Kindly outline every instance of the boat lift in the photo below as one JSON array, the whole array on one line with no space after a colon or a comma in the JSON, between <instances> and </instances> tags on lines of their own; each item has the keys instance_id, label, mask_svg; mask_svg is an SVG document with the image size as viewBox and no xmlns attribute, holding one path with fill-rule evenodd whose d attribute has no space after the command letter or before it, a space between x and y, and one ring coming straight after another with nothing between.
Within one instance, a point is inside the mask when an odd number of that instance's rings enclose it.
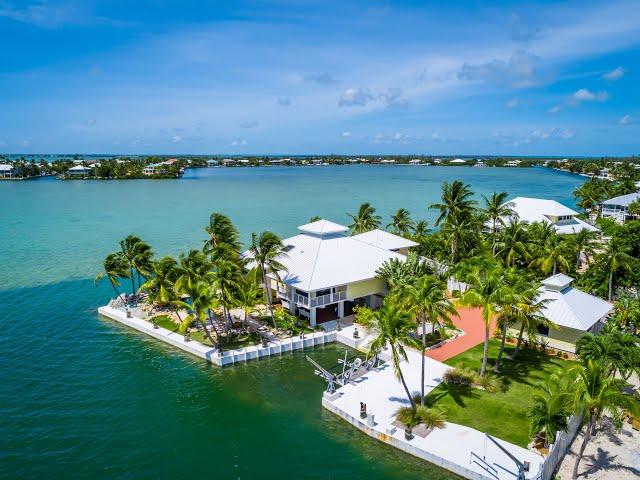
<instances>
[{"instance_id":1,"label":"boat lift","mask_svg":"<svg viewBox=\"0 0 640 480\"><path fill-rule=\"evenodd\" d=\"M363 361L359 356L351 360L348 359L348 351L345 351L344 359L337 360L342 365L342 369L341 373L335 374L324 368L306 354L306 359L315 367L314 374L325 379L327 383L326 391L329 393L334 393L336 389L345 385L356 378L378 366L378 356L376 355Z\"/></svg>"}]
</instances>

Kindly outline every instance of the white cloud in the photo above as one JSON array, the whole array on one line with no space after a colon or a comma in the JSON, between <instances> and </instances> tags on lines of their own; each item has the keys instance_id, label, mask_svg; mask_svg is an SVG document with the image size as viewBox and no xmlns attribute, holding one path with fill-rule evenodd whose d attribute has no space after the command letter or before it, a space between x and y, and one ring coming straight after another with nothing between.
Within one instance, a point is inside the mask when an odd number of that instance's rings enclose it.
<instances>
[{"instance_id":1,"label":"white cloud","mask_svg":"<svg viewBox=\"0 0 640 480\"><path fill-rule=\"evenodd\" d=\"M368 103L374 100L375 98L368 89L356 88L347 88L342 94L339 101L338 105L341 106L351 107L352 106L364 106Z\"/></svg>"},{"instance_id":2,"label":"white cloud","mask_svg":"<svg viewBox=\"0 0 640 480\"><path fill-rule=\"evenodd\" d=\"M244 139L236 139L231 142L231 146L234 147L246 146L247 145L247 141Z\"/></svg>"},{"instance_id":3,"label":"white cloud","mask_svg":"<svg viewBox=\"0 0 640 480\"><path fill-rule=\"evenodd\" d=\"M465 62L457 75L459 79L464 80L478 82L485 82L501 84L506 84L516 88L532 86L536 83L537 71L540 59L536 55L520 50L512 54L510 58L506 61L501 59L493 59L492 61L477 65L473 65Z\"/></svg>"},{"instance_id":4,"label":"white cloud","mask_svg":"<svg viewBox=\"0 0 640 480\"><path fill-rule=\"evenodd\" d=\"M549 113L555 113L559 112L562 108L562 105L559 104L554 106L549 109Z\"/></svg>"},{"instance_id":5,"label":"white cloud","mask_svg":"<svg viewBox=\"0 0 640 480\"><path fill-rule=\"evenodd\" d=\"M581 88L572 94L568 99L568 103L572 105L577 105L583 102L589 102L596 101L601 102L605 101L610 97L606 91L592 92L585 88Z\"/></svg>"},{"instance_id":6,"label":"white cloud","mask_svg":"<svg viewBox=\"0 0 640 480\"><path fill-rule=\"evenodd\" d=\"M627 114L625 115L619 119L618 123L621 125L627 125L632 123L634 119L633 118L631 115Z\"/></svg>"},{"instance_id":7,"label":"white cloud","mask_svg":"<svg viewBox=\"0 0 640 480\"><path fill-rule=\"evenodd\" d=\"M181 135L173 135L171 141L174 143L178 143L182 141L183 139Z\"/></svg>"},{"instance_id":8,"label":"white cloud","mask_svg":"<svg viewBox=\"0 0 640 480\"><path fill-rule=\"evenodd\" d=\"M350 131L343 131L341 135L341 136L346 138L347 137L351 137L351 135L352 135Z\"/></svg>"},{"instance_id":9,"label":"white cloud","mask_svg":"<svg viewBox=\"0 0 640 480\"><path fill-rule=\"evenodd\" d=\"M435 141L444 141L445 139L437 132L433 132L431 135L431 139Z\"/></svg>"},{"instance_id":10,"label":"white cloud","mask_svg":"<svg viewBox=\"0 0 640 480\"><path fill-rule=\"evenodd\" d=\"M613 70L603 75L602 78L609 81L614 81L618 80L624 76L625 72L624 68L620 67L618 67Z\"/></svg>"},{"instance_id":11,"label":"white cloud","mask_svg":"<svg viewBox=\"0 0 640 480\"><path fill-rule=\"evenodd\" d=\"M508 108L513 108L519 105L519 101L517 98L513 98L513 99L508 100L505 105Z\"/></svg>"}]
</instances>

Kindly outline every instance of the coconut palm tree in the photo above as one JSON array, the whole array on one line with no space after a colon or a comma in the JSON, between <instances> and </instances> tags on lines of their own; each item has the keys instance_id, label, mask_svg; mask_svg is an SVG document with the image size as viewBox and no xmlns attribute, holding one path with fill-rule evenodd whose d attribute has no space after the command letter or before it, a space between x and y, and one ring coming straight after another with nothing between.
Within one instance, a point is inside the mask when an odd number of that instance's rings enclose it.
<instances>
[{"instance_id":1,"label":"coconut palm tree","mask_svg":"<svg viewBox=\"0 0 640 480\"><path fill-rule=\"evenodd\" d=\"M484 204L483 213L489 221L491 225L491 229L490 233L492 240L492 252L495 257L496 253L496 244L497 240L498 226L505 226L505 218L514 217L513 204L512 202L505 202L508 196L507 192L500 192L502 193L493 192L490 197L483 195Z\"/></svg>"},{"instance_id":2,"label":"coconut palm tree","mask_svg":"<svg viewBox=\"0 0 640 480\"><path fill-rule=\"evenodd\" d=\"M235 293L236 306L240 307L243 312L243 324L246 328L246 321L248 313L258 304L262 295L261 289L255 279L253 275L250 274L243 277L242 278Z\"/></svg>"},{"instance_id":3,"label":"coconut palm tree","mask_svg":"<svg viewBox=\"0 0 640 480\"><path fill-rule=\"evenodd\" d=\"M485 327L485 334L482 365L481 364L480 376L484 378L486 371L491 323L494 318L501 312L510 299L509 287L505 280L505 276L500 265L496 263L491 265L485 270L479 268L475 268L466 275L465 281L470 287L463 293L460 299L460 305L478 308L481 308L481 314Z\"/></svg>"},{"instance_id":4,"label":"coconut palm tree","mask_svg":"<svg viewBox=\"0 0 640 480\"><path fill-rule=\"evenodd\" d=\"M608 300L611 301L613 296L614 280L615 274L621 271L626 271L631 269L633 258L629 253L628 255L629 247L621 242L618 238L613 237L606 246L604 251L598 257L598 261L608 274Z\"/></svg>"},{"instance_id":5,"label":"coconut palm tree","mask_svg":"<svg viewBox=\"0 0 640 480\"><path fill-rule=\"evenodd\" d=\"M583 229L571 235L568 239L568 244L569 248L573 253L576 259L575 266L576 273L580 269L582 256L588 257L594 254L597 242L598 233L584 229Z\"/></svg>"},{"instance_id":6,"label":"coconut palm tree","mask_svg":"<svg viewBox=\"0 0 640 480\"><path fill-rule=\"evenodd\" d=\"M110 284L116 293L116 297L120 295L118 288L120 284L119 278L129 278L131 274L129 271L128 263L121 252L109 254L104 260L103 265L103 271L96 276L94 280L94 284L106 277L109 281Z\"/></svg>"},{"instance_id":7,"label":"coconut palm tree","mask_svg":"<svg viewBox=\"0 0 640 480\"><path fill-rule=\"evenodd\" d=\"M190 303L179 300L174 303L177 308L183 308L190 312L181 322L178 332L185 335L188 331L195 321L199 321L203 328L205 335L214 346L221 343L213 339L207 325L207 318L210 314L210 311L218 307L217 297L209 284L203 281L198 281L191 284L185 284L184 292L190 299Z\"/></svg>"},{"instance_id":8,"label":"coconut palm tree","mask_svg":"<svg viewBox=\"0 0 640 480\"><path fill-rule=\"evenodd\" d=\"M192 249L186 256L182 254L179 257L178 276L175 282L175 290L183 294L187 289L191 289L196 282L206 280L210 277L211 265L206 256L201 250Z\"/></svg>"},{"instance_id":9,"label":"coconut palm tree","mask_svg":"<svg viewBox=\"0 0 640 480\"><path fill-rule=\"evenodd\" d=\"M151 265L152 253L150 246L137 236L129 235L119 243L122 256L126 262L129 269L132 286L132 295L136 294L135 277L134 272L138 274L138 289L140 285L141 276L148 273Z\"/></svg>"},{"instance_id":10,"label":"coconut palm tree","mask_svg":"<svg viewBox=\"0 0 640 480\"><path fill-rule=\"evenodd\" d=\"M456 180L451 183L445 182L442 185L442 196L441 203L434 203L428 208L437 209L440 213L436 221L437 226L447 222L454 218L461 220L469 217L474 213L475 209L476 201L472 199L473 194L468 184L465 184L458 180Z\"/></svg>"},{"instance_id":11,"label":"coconut palm tree","mask_svg":"<svg viewBox=\"0 0 640 480\"><path fill-rule=\"evenodd\" d=\"M571 395L567 388L567 383L564 378L555 374L550 376L546 383L542 383L538 385L536 391L532 394L533 404L527 415L530 421L530 436L540 435L544 435L544 445L547 447L554 442L557 432L565 431L568 426L568 419L571 414Z\"/></svg>"},{"instance_id":12,"label":"coconut palm tree","mask_svg":"<svg viewBox=\"0 0 640 480\"><path fill-rule=\"evenodd\" d=\"M215 264L209 278L212 289L218 300L219 304L222 308L227 327L228 332L232 326L232 322L230 314L230 310L236 302L235 296L242 280L240 267L234 262L227 260L220 259Z\"/></svg>"},{"instance_id":13,"label":"coconut palm tree","mask_svg":"<svg viewBox=\"0 0 640 480\"><path fill-rule=\"evenodd\" d=\"M382 307L376 312L372 323L375 334L375 338L370 344L370 349L372 354L377 355L388 346L391 350L392 362L396 378L401 382L412 407L415 409L416 405L414 400L408 388L401 369L401 364L402 360L407 361L407 356L404 346L410 346L419 348L418 342L413 338L412 333L415 327L413 319L413 312L400 306L396 303L391 301L385 301Z\"/></svg>"},{"instance_id":14,"label":"coconut palm tree","mask_svg":"<svg viewBox=\"0 0 640 480\"><path fill-rule=\"evenodd\" d=\"M529 266L538 266L544 274L552 273L554 276L560 268L560 270L567 271L569 267L569 255L567 242L565 239L554 232L548 236L545 242L538 247L536 256Z\"/></svg>"},{"instance_id":15,"label":"coconut palm tree","mask_svg":"<svg viewBox=\"0 0 640 480\"><path fill-rule=\"evenodd\" d=\"M364 203L360 205L357 214L347 214L353 221L349 226L352 235L362 233L379 228L381 219L381 217L375 214L376 210L370 203Z\"/></svg>"},{"instance_id":16,"label":"coconut palm tree","mask_svg":"<svg viewBox=\"0 0 640 480\"><path fill-rule=\"evenodd\" d=\"M498 233L497 240L493 245L492 249L494 257L500 258L507 267L512 267L528 259L530 255L529 239L527 232L526 224L520 221L517 217L513 217L509 223Z\"/></svg>"},{"instance_id":17,"label":"coconut palm tree","mask_svg":"<svg viewBox=\"0 0 640 480\"><path fill-rule=\"evenodd\" d=\"M421 370L421 405L424 406L425 360L427 346L426 337L426 323L428 319L432 324L435 332L435 325L449 321L451 315L457 315L457 311L454 305L447 297L447 286L446 282L436 277L426 275L417 279L416 282L403 289L401 294L407 304L413 309L419 313L422 329L421 335L422 343Z\"/></svg>"},{"instance_id":18,"label":"coconut palm tree","mask_svg":"<svg viewBox=\"0 0 640 480\"><path fill-rule=\"evenodd\" d=\"M253 232L251 244L249 251L258 268L264 287L266 302L271 316L273 319L273 309L271 297L271 289L267 275L270 273L275 276L277 281L280 281L279 272L287 269L280 261L286 254L281 239L274 233L269 231L265 231L258 235Z\"/></svg>"},{"instance_id":19,"label":"coconut palm tree","mask_svg":"<svg viewBox=\"0 0 640 480\"><path fill-rule=\"evenodd\" d=\"M593 434L597 423L605 412L610 412L614 418L619 418L623 409L637 415L640 414L640 404L629 394L621 391L626 384L625 380L610 376L605 363L590 359L584 366L577 366L572 369L576 379L572 387L572 393L573 411L578 412L583 412L584 431L583 440L578 451L572 474L572 480L577 478L579 465L587 445Z\"/></svg>"},{"instance_id":20,"label":"coconut palm tree","mask_svg":"<svg viewBox=\"0 0 640 480\"><path fill-rule=\"evenodd\" d=\"M174 285L179 273L176 259L166 256L158 261L153 262L150 270L151 276L145 283L141 285L140 289L147 291L151 300L156 304L162 306L170 304L175 298Z\"/></svg>"},{"instance_id":21,"label":"coconut palm tree","mask_svg":"<svg viewBox=\"0 0 640 480\"><path fill-rule=\"evenodd\" d=\"M214 259L222 257L232 260L239 258L239 254L241 247L239 240L239 233L236 228L228 217L220 213L213 213L210 217L209 225L204 228L205 232L210 236L204 243L203 251Z\"/></svg>"},{"instance_id":22,"label":"coconut palm tree","mask_svg":"<svg viewBox=\"0 0 640 480\"><path fill-rule=\"evenodd\" d=\"M403 208L401 208L392 216L391 221L387 226L387 228L391 228L391 230L394 234L407 237L410 233L414 224L414 222L411 218L409 211Z\"/></svg>"},{"instance_id":23,"label":"coconut palm tree","mask_svg":"<svg viewBox=\"0 0 640 480\"><path fill-rule=\"evenodd\" d=\"M417 279L429 273L430 269L415 251L410 251L405 259L393 258L384 262L376 271L377 276L383 279L390 290L398 289L412 283Z\"/></svg>"},{"instance_id":24,"label":"coconut palm tree","mask_svg":"<svg viewBox=\"0 0 640 480\"><path fill-rule=\"evenodd\" d=\"M309 220L309 223L312 223L318 221L322 219L320 216L314 215L316 216L312 216Z\"/></svg>"},{"instance_id":25,"label":"coconut palm tree","mask_svg":"<svg viewBox=\"0 0 640 480\"><path fill-rule=\"evenodd\" d=\"M591 360L602 362L608 367L608 375L614 377L618 375L627 380L633 373L640 373L640 345L638 340L635 336L628 333L617 330L613 330L599 335L595 335L588 333L582 336L576 343L576 352L582 361L585 363Z\"/></svg>"}]
</instances>

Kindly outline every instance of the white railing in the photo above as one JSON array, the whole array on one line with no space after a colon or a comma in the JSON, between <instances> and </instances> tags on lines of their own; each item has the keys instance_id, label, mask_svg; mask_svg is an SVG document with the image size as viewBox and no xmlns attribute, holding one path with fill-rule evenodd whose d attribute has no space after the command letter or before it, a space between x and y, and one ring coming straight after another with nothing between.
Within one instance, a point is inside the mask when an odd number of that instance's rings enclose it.
<instances>
[{"instance_id":1,"label":"white railing","mask_svg":"<svg viewBox=\"0 0 640 480\"><path fill-rule=\"evenodd\" d=\"M296 293L294 295L294 300L296 304L301 305L307 306L309 305L309 301L308 297L306 297L300 294Z\"/></svg>"},{"instance_id":2,"label":"white railing","mask_svg":"<svg viewBox=\"0 0 640 480\"><path fill-rule=\"evenodd\" d=\"M321 306L341 301L346 300L347 296L346 291L338 292L337 293L321 295L311 299L311 307Z\"/></svg>"}]
</instances>

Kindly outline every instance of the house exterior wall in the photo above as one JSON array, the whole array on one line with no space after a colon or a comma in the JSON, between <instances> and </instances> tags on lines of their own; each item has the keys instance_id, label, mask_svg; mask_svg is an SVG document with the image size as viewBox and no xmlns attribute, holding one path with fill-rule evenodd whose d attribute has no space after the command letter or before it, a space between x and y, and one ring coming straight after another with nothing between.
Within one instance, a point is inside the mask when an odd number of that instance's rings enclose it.
<instances>
[{"instance_id":1,"label":"house exterior wall","mask_svg":"<svg viewBox=\"0 0 640 480\"><path fill-rule=\"evenodd\" d=\"M347 298L353 299L365 296L376 293L383 292L385 289L385 284L383 280L379 278L375 278L367 280L358 282L347 285Z\"/></svg>"},{"instance_id":2,"label":"house exterior wall","mask_svg":"<svg viewBox=\"0 0 640 480\"><path fill-rule=\"evenodd\" d=\"M409 247L404 247L406 248L402 248L394 250L395 251L400 254L405 255L405 256L408 255L409 249Z\"/></svg>"}]
</instances>

